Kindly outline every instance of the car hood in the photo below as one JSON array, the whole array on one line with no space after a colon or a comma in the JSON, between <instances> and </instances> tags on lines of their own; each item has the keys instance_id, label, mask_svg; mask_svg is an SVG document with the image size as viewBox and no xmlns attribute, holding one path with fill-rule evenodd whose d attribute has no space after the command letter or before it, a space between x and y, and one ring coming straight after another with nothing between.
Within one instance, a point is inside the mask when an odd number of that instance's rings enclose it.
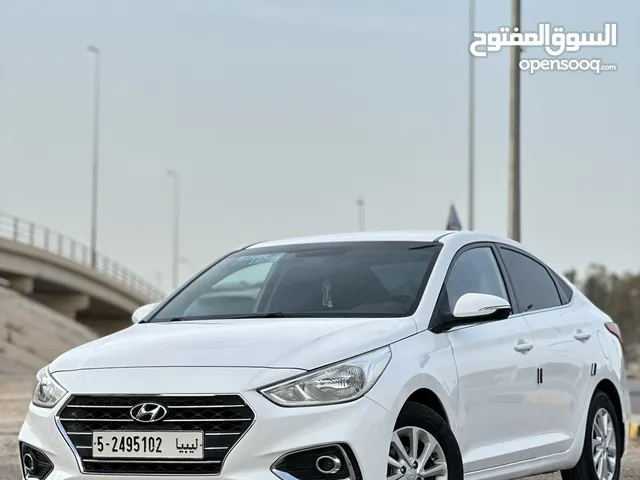
<instances>
[{"instance_id":1,"label":"car hood","mask_svg":"<svg viewBox=\"0 0 640 480\"><path fill-rule=\"evenodd\" d=\"M389 344L416 333L416 325L412 317L399 318L315 318L218 320L139 324L76 348L62 355L50 365L51 373L73 370L133 367L234 367L293 368L309 370Z\"/></svg>"}]
</instances>

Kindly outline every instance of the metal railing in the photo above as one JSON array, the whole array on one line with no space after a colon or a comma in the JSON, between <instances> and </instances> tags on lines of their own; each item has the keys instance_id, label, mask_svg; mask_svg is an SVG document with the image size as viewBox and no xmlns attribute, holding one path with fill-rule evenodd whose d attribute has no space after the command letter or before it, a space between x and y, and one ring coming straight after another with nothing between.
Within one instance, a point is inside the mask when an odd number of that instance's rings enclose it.
<instances>
[{"instance_id":1,"label":"metal railing","mask_svg":"<svg viewBox=\"0 0 640 480\"><path fill-rule=\"evenodd\" d=\"M74 239L43 226L17 217L0 212L0 237L41 249L95 270L109 278L147 297L154 302L160 300L166 296L160 289L117 262L96 252L96 263L94 268L91 264L91 251L90 247Z\"/></svg>"}]
</instances>

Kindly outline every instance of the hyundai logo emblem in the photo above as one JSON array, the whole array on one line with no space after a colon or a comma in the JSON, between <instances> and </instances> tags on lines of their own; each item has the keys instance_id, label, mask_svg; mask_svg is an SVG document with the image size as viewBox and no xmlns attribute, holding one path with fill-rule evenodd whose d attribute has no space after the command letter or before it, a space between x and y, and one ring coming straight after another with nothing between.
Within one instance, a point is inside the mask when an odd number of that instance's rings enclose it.
<instances>
[{"instance_id":1,"label":"hyundai logo emblem","mask_svg":"<svg viewBox=\"0 0 640 480\"><path fill-rule=\"evenodd\" d=\"M150 423L162 421L167 416L168 412L167 408L162 405L155 403L141 403L131 408L130 413L131 418L137 422L144 423Z\"/></svg>"}]
</instances>

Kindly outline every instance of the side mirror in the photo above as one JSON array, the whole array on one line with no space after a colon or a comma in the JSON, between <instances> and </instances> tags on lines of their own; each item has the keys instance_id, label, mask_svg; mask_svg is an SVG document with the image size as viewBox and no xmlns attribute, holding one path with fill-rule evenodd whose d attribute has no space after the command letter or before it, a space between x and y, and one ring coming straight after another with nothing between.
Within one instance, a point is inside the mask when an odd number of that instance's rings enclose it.
<instances>
[{"instance_id":1,"label":"side mirror","mask_svg":"<svg viewBox=\"0 0 640 480\"><path fill-rule=\"evenodd\" d=\"M508 318L512 311L511 306L507 300L493 295L474 293L468 293L461 296L455 305L453 313L453 317L458 320L467 321L479 321L502 320Z\"/></svg>"},{"instance_id":2,"label":"side mirror","mask_svg":"<svg viewBox=\"0 0 640 480\"><path fill-rule=\"evenodd\" d=\"M154 310L159 303L153 303L151 304L144 305L135 310L132 316L132 323L135 324L139 323L142 320L153 310Z\"/></svg>"}]
</instances>

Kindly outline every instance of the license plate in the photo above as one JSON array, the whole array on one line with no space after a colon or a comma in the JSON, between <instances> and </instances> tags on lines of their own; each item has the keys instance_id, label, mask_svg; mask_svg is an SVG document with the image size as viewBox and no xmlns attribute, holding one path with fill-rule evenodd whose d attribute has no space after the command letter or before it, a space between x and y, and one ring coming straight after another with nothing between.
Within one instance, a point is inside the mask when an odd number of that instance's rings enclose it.
<instances>
[{"instance_id":1,"label":"license plate","mask_svg":"<svg viewBox=\"0 0 640 480\"><path fill-rule=\"evenodd\" d=\"M133 458L172 459L204 459L204 435L202 431L176 432L111 431L97 431L93 433L92 450L93 458Z\"/></svg>"}]
</instances>

